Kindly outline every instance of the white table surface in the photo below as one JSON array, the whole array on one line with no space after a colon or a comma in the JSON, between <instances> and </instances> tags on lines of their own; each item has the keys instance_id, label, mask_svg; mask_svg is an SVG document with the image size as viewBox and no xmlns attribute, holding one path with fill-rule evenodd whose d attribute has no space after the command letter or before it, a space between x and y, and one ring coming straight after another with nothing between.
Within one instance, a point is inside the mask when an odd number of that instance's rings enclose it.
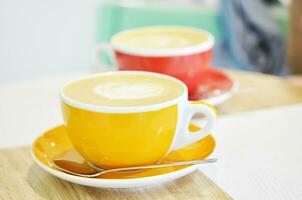
<instances>
[{"instance_id":1,"label":"white table surface","mask_svg":"<svg viewBox=\"0 0 302 200\"><path fill-rule=\"evenodd\" d=\"M217 147L213 156L219 158L219 162L213 165L204 166L200 169L212 179L218 185L235 199L263 199L267 200L272 199L302 199L302 105L296 105L287 107L271 109L220 117L213 133L217 141ZM26 145L30 145L36 137L46 130L52 127L62 123L58 92L60 87L66 82L75 78L88 74L88 72L79 72L81 73L32 80L0 85L0 148L14 147Z\"/></svg>"},{"instance_id":2,"label":"white table surface","mask_svg":"<svg viewBox=\"0 0 302 200\"><path fill-rule=\"evenodd\" d=\"M45 77L40 79L36 79L0 85L0 148L20 146L28 145L32 143L34 139L44 131L54 126L62 123L59 96L59 89L67 81L89 74L89 72L82 72L74 73L69 75Z\"/></svg>"},{"instance_id":3,"label":"white table surface","mask_svg":"<svg viewBox=\"0 0 302 200\"><path fill-rule=\"evenodd\" d=\"M217 125L213 135L216 139L217 143L217 148L212 156L220 159L210 170L205 172L212 180L235 199L280 200L295 200L302 199L302 104L297 105L244 113L222 117L218 119Z\"/></svg>"}]
</instances>

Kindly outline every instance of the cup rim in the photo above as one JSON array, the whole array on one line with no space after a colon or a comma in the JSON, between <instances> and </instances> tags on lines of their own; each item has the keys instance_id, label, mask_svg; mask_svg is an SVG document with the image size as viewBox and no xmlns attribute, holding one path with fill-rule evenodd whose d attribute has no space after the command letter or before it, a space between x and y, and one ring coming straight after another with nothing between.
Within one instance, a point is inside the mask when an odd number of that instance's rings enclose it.
<instances>
[{"instance_id":1,"label":"cup rim","mask_svg":"<svg viewBox=\"0 0 302 200\"><path fill-rule=\"evenodd\" d=\"M185 84L180 80L170 76L158 73L142 71L128 70L122 71L115 71L103 72L75 79L68 82L63 85L60 90L60 97L61 101L71 106L81 109L95 112L110 113L134 113L152 111L158 110L176 104L181 101L188 99L188 90ZM108 76L115 74L143 74L155 76L174 81L178 84L184 88L183 93L179 96L168 101L160 103L148 105L130 106L107 106L95 105L87 103L83 103L72 99L64 95L64 90L66 86L80 80L83 80L95 77Z\"/></svg>"},{"instance_id":2,"label":"cup rim","mask_svg":"<svg viewBox=\"0 0 302 200\"><path fill-rule=\"evenodd\" d=\"M168 26L145 26L143 27L130 29L122 31L116 34L111 38L110 42L114 50L124 53L133 55L151 57L161 57L180 56L184 56L204 52L212 48L213 48L215 41L214 36L209 32L202 29L186 26L172 26L166 25ZM152 29L155 28L176 28L189 30L201 33L207 35L207 40L191 46L169 49L147 49L128 47L126 45L122 45L117 43L116 40L119 36L130 31L136 31L144 29Z\"/></svg>"}]
</instances>

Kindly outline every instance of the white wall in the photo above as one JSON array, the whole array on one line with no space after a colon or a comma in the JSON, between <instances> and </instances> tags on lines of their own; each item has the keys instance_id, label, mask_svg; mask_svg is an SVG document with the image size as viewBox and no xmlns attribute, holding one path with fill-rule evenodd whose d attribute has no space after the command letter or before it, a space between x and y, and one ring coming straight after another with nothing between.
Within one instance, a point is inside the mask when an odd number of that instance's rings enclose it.
<instances>
[{"instance_id":1,"label":"white wall","mask_svg":"<svg viewBox=\"0 0 302 200\"><path fill-rule=\"evenodd\" d=\"M4 82L31 78L33 77L64 73L75 70L88 68L92 66L91 56L91 52L96 40L96 27L97 19L96 14L100 4L100 0L0 0L0 83Z\"/></svg>"}]
</instances>

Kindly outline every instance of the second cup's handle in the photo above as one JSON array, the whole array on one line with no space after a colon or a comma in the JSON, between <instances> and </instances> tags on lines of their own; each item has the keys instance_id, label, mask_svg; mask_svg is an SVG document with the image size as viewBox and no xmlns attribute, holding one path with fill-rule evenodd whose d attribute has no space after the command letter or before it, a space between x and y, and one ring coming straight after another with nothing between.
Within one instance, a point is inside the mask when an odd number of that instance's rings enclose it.
<instances>
[{"instance_id":1,"label":"second cup's handle","mask_svg":"<svg viewBox=\"0 0 302 200\"><path fill-rule=\"evenodd\" d=\"M182 124L183 127L180 130L179 134L176 139L173 149L178 149L184 147L197 141L205 137L210 134L210 131L214 128L216 120L216 113L214 108L208 104L201 102L196 102L198 101L194 102L189 102L184 109L184 120ZM204 127L199 127L202 129L195 132L190 131L189 128L192 118L195 114L199 114L199 113L203 115L207 121Z\"/></svg>"},{"instance_id":2,"label":"second cup's handle","mask_svg":"<svg viewBox=\"0 0 302 200\"><path fill-rule=\"evenodd\" d=\"M93 51L93 59L97 65L98 67L102 67L102 68L106 67L107 68L112 68L116 66L116 63L112 46L108 43L101 43L97 45ZM108 64L107 64L103 61L102 56L105 52L106 53L109 55L110 62L112 63L112 66L108 66Z\"/></svg>"}]
</instances>

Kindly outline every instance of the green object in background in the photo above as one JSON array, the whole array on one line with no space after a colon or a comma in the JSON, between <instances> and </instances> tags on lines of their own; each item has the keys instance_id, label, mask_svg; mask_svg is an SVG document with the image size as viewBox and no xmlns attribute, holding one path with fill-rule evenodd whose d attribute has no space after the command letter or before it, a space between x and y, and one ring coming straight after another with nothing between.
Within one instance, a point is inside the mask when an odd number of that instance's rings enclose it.
<instances>
[{"instance_id":1,"label":"green object in background","mask_svg":"<svg viewBox=\"0 0 302 200\"><path fill-rule=\"evenodd\" d=\"M101 6L98 17L98 27L97 42L108 42L115 33L128 29L145 26L160 25L177 25L190 26L207 30L213 34L217 39L220 35L220 32L217 21L218 20L217 9L213 8L197 6L198 7L174 5L159 2L153 3L149 1L138 1L134 2L125 3L105 2ZM108 65L112 65L107 55L102 55L103 61Z\"/></svg>"},{"instance_id":2,"label":"green object in background","mask_svg":"<svg viewBox=\"0 0 302 200\"><path fill-rule=\"evenodd\" d=\"M288 34L289 26L288 9L281 7L273 7L271 10L271 12L273 16L276 20L282 32L286 35Z\"/></svg>"},{"instance_id":3,"label":"green object in background","mask_svg":"<svg viewBox=\"0 0 302 200\"><path fill-rule=\"evenodd\" d=\"M138 27L156 25L179 25L190 26L205 29L212 33L214 35L218 37L220 33L218 29L217 22L217 10L214 8L207 8L199 6L195 8L191 6L181 7L181 6L159 3L153 3L144 1L140 1L140 3L138 4L104 3L101 7L99 14L99 26L98 41L108 41L113 34L123 30Z\"/></svg>"}]
</instances>

